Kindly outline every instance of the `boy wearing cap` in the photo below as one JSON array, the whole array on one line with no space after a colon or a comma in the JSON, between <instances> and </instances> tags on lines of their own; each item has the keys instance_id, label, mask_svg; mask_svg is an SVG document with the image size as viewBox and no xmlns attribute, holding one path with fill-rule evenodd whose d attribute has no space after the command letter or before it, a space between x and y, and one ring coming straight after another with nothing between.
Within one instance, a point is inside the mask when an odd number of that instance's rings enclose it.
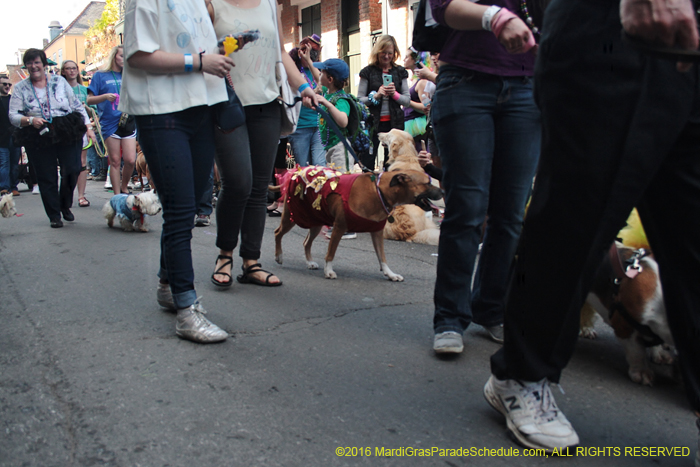
<instances>
[{"instance_id":1,"label":"boy wearing cap","mask_svg":"<svg viewBox=\"0 0 700 467\"><path fill-rule=\"evenodd\" d=\"M317 62L313 64L320 72L320 82L324 94L317 101L326 108L329 115L343 131L343 136L347 136L344 130L348 124L348 117L350 113L350 102L346 99L335 97L344 94L343 88L349 76L349 66L341 59L334 58L321 62ZM338 136L323 118L319 115L319 127L321 139L326 151L326 160L329 166L348 174L355 162Z\"/></svg>"}]
</instances>

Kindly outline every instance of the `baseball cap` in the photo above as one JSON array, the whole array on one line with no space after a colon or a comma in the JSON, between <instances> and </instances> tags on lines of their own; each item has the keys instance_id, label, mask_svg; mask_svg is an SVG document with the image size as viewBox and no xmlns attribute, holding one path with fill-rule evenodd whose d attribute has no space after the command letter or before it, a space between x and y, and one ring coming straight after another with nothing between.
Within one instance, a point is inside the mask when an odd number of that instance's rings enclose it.
<instances>
[{"instance_id":1,"label":"baseball cap","mask_svg":"<svg viewBox=\"0 0 700 467\"><path fill-rule=\"evenodd\" d=\"M347 64L342 60L337 58L332 58L322 62L313 62L313 66L320 70L324 70L335 79L340 80L344 80L348 79L349 75L349 68Z\"/></svg>"}]
</instances>

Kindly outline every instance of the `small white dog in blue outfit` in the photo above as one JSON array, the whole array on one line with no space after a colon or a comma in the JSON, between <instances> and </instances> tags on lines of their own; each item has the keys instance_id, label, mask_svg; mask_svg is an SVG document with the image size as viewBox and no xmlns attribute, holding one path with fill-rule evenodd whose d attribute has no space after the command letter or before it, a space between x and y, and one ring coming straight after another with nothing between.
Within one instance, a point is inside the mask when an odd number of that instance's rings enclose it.
<instances>
[{"instance_id":1,"label":"small white dog in blue outfit","mask_svg":"<svg viewBox=\"0 0 700 467\"><path fill-rule=\"evenodd\" d=\"M114 218L118 217L121 225L124 231L132 231L137 230L143 232L148 232L145 216L157 215L162 209L158 196L152 192L145 192L137 195L118 194L113 196L104 206L102 211L106 219L109 227L113 226Z\"/></svg>"}]
</instances>

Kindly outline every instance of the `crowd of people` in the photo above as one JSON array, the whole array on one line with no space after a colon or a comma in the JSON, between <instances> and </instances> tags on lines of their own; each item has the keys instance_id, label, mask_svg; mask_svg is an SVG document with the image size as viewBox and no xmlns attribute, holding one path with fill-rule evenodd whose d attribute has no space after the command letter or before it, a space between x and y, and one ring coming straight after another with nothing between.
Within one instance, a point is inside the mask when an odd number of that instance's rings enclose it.
<instances>
[{"instance_id":1,"label":"crowd of people","mask_svg":"<svg viewBox=\"0 0 700 467\"><path fill-rule=\"evenodd\" d=\"M195 290L190 241L204 199L210 198L214 160L222 182L216 207L217 251L211 282L221 288L232 286L235 248L242 261L238 282L276 288L283 281L260 264L269 182L279 155L282 112L276 64L281 63L291 87L303 100L298 126L288 138L297 164L329 165L350 173L355 163L379 172L379 133L401 128L414 137L421 164L440 181L445 193L434 294L434 353L444 355L463 353L465 329L474 321L503 346L491 359L492 375L483 389L488 402L506 417L508 428L522 444L534 448L565 448L578 444L579 436L555 402L548 383L557 382L573 351L580 311L596 267L633 207L637 206L660 268L667 310L691 407L700 417L700 318L696 306L700 301L700 227L692 216L683 222L674 212L692 212L700 199L700 77L695 66L646 56L621 44L621 32L684 49L698 48L698 34L691 1L679 0L673 9L662 0L591 3L553 0L539 28L519 0L503 0L499 6L459 0L430 0L434 20L453 29L439 53L408 49L400 66L401 51L392 35L379 36L359 77L357 98L371 116L368 147L355 162L347 142L354 99L345 92L351 72L344 60L333 58L320 62L321 37L307 36L288 54L283 48L276 0L189 0L173 5L165 0L133 0L126 5L124 46L116 47L87 89L82 85L76 62L64 61L60 76L47 74L45 54L30 48L23 57L29 76L9 95L10 81L1 76L0 190L16 194L16 165L22 145L31 161L51 228L75 219L71 211L76 185L80 206L89 206L84 189L90 149L101 147L93 128L98 124L109 162L109 177L115 194L127 191L139 140L164 209L157 302L176 313L176 335L200 343L223 342L229 334L209 320ZM230 78L245 110L245 124L228 133L215 128L211 107L228 99L224 78ZM240 35L242 23L259 38L230 55L222 54L215 38ZM178 8L178 15L156 17L158 10ZM190 36L188 20L206 32ZM100 119L91 118L86 106L97 106Z\"/></svg>"}]
</instances>

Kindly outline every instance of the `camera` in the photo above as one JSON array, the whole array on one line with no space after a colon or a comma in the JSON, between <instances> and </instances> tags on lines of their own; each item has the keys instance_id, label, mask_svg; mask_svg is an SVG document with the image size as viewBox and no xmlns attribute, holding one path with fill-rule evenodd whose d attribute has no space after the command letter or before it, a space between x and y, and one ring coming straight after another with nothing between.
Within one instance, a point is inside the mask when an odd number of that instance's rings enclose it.
<instances>
[{"instance_id":1,"label":"camera","mask_svg":"<svg viewBox=\"0 0 700 467\"><path fill-rule=\"evenodd\" d=\"M42 136L50 132L50 129L48 125L46 124L44 124L38 133Z\"/></svg>"}]
</instances>

